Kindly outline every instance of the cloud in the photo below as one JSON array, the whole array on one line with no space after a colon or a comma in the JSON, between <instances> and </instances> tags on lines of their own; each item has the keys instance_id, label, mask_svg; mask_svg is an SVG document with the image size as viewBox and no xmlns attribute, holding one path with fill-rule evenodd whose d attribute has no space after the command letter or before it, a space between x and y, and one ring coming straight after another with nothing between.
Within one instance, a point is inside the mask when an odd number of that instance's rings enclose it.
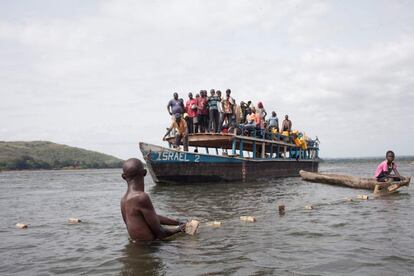
<instances>
[{"instance_id":1,"label":"cloud","mask_svg":"<svg viewBox=\"0 0 414 276\"><path fill-rule=\"evenodd\" d=\"M125 158L137 154L137 142L144 141L159 144L169 119L165 105L175 90L183 96L190 91L213 88L231 88L237 100L263 101L268 111L275 109L281 117L287 113L293 118L294 126L322 139L322 154L328 156L373 155L382 154L383 148L393 147L402 151L408 146L406 137L414 134L411 109L413 102L414 41L411 28L397 28L408 22L409 16L394 17L395 8L375 6L371 10L357 16L358 5L349 4L350 13L343 16L343 8L337 2L309 1L99 1L85 13L50 17L52 13L42 14L42 8L29 18L18 20L0 20L0 80L2 101L0 105L0 122L6 131L0 132L3 139L45 139L103 151ZM384 37L367 33L371 41L364 39L356 26L374 26L391 17L396 21ZM375 143L366 144L368 137L375 137Z\"/></svg>"}]
</instances>

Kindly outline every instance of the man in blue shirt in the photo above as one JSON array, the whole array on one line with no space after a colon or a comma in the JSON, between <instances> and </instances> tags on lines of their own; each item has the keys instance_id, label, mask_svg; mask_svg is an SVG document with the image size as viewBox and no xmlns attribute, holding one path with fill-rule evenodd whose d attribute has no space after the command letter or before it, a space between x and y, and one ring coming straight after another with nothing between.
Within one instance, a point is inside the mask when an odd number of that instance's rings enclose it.
<instances>
[{"instance_id":1,"label":"man in blue shirt","mask_svg":"<svg viewBox=\"0 0 414 276\"><path fill-rule=\"evenodd\" d=\"M173 99L172 99L168 102L167 109L170 115L174 115L177 113L181 114L182 115L184 111L184 105L183 100L178 98L178 93L174 93L173 95Z\"/></svg>"},{"instance_id":2,"label":"man in blue shirt","mask_svg":"<svg viewBox=\"0 0 414 276\"><path fill-rule=\"evenodd\" d=\"M208 98L209 116L209 130L214 132L217 133L219 132L219 114L218 105L221 104L221 98L215 94L215 90L211 88L210 93L210 97Z\"/></svg>"},{"instance_id":3,"label":"man in blue shirt","mask_svg":"<svg viewBox=\"0 0 414 276\"><path fill-rule=\"evenodd\" d=\"M268 129L271 130L274 128L279 132L279 123L277 115L275 111L272 111L272 115L267 121Z\"/></svg>"}]
</instances>

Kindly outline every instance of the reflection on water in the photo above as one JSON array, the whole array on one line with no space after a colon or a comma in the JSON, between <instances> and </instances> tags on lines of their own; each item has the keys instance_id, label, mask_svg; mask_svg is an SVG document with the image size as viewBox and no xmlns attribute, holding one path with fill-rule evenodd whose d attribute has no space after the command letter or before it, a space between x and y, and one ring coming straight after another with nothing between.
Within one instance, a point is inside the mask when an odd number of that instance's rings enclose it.
<instances>
[{"instance_id":1,"label":"reflection on water","mask_svg":"<svg viewBox=\"0 0 414 276\"><path fill-rule=\"evenodd\" d=\"M135 244L129 242L126 230L121 217L119 202L126 188L118 170L88 170L78 171L0 172L0 274L37 275L41 274L92 275L183 275L206 274L300 274L330 275L334 274L391 275L406 275L414 273L414 241L412 188L404 189L400 193L374 200L348 202L345 197L354 197L367 191L304 182L299 178L288 178L246 183L228 183L200 185L155 186L150 177L146 178L146 187L158 213L177 218L196 218L202 221L199 234L195 236L177 235L167 241ZM371 175L376 166L376 162L336 162L321 163L321 170L365 176ZM408 163L400 163L399 169L402 174L414 175L414 167ZM257 218L257 223L243 223L238 218L243 215L251 215ZM67 225L67 219L72 216L79 217L84 221L78 225ZM18 222L29 223L29 229L19 230L13 226ZM286 214L280 217L277 208L279 203L286 204ZM209 227L206 222L219 220L224 224L218 228ZM315 210L305 210L304 205L313 205Z\"/></svg>"},{"instance_id":2,"label":"reflection on water","mask_svg":"<svg viewBox=\"0 0 414 276\"><path fill-rule=\"evenodd\" d=\"M118 260L123 264L121 272L121 275L140 275L144 274L153 275L161 275L165 273L165 267L163 263L161 258L157 257L158 249L160 245L160 242L148 242L136 243L128 242L122 251L122 257Z\"/></svg>"}]
</instances>

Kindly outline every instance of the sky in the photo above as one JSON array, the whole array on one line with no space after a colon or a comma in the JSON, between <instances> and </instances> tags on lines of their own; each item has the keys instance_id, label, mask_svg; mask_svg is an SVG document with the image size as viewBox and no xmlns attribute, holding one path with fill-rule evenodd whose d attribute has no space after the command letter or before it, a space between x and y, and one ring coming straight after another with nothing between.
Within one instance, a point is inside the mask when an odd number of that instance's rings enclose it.
<instances>
[{"instance_id":1,"label":"sky","mask_svg":"<svg viewBox=\"0 0 414 276\"><path fill-rule=\"evenodd\" d=\"M165 107L175 91L186 100L188 92L197 92L201 89L231 89L236 102L250 100L255 103L262 101L267 111L276 111L281 119L287 113L293 122L293 128L320 139L321 157L346 157L383 156L388 149L393 149L397 155L414 155L414 148L411 144L414 133L414 1L310 1L304 0L276 1L198 1L194 0L182 1L54 1L26 1L0 0L0 140L11 141L46 140L106 153L122 158L141 157L137 144L142 141L160 145L166 143L161 140L171 120Z\"/></svg>"}]
</instances>

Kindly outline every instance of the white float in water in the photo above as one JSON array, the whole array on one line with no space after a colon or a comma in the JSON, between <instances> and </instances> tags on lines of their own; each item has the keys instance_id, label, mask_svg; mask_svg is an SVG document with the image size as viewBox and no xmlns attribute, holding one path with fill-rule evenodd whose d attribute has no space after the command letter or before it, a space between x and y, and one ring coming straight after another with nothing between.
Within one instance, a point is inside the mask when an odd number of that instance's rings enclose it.
<instances>
[{"instance_id":1,"label":"white float in water","mask_svg":"<svg viewBox=\"0 0 414 276\"><path fill-rule=\"evenodd\" d=\"M250 222L256 222L256 218L253 216L241 216L240 219L241 221Z\"/></svg>"},{"instance_id":2,"label":"white float in water","mask_svg":"<svg viewBox=\"0 0 414 276\"><path fill-rule=\"evenodd\" d=\"M29 228L28 227L28 225L26 224L21 223L17 223L16 226L16 228L23 229Z\"/></svg>"},{"instance_id":3,"label":"white float in water","mask_svg":"<svg viewBox=\"0 0 414 276\"><path fill-rule=\"evenodd\" d=\"M189 234L190 235L195 235L197 232L200 222L196 220L192 220L187 223L186 224L185 229L185 233Z\"/></svg>"},{"instance_id":4,"label":"white float in water","mask_svg":"<svg viewBox=\"0 0 414 276\"><path fill-rule=\"evenodd\" d=\"M71 217L70 219L69 217L68 223L71 224L77 224L81 222L82 221L78 218Z\"/></svg>"}]
</instances>

